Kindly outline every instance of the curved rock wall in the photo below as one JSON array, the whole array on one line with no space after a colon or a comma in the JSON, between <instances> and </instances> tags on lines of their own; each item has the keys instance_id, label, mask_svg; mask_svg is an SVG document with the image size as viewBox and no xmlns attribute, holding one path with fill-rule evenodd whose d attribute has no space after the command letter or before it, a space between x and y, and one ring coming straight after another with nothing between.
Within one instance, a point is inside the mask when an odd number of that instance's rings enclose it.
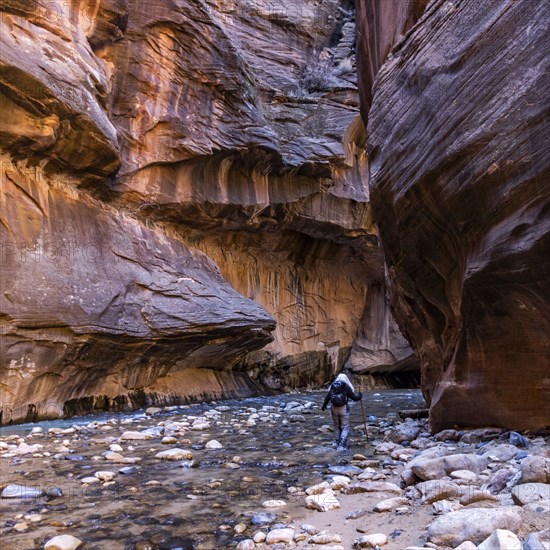
<instances>
[{"instance_id":1,"label":"curved rock wall","mask_svg":"<svg viewBox=\"0 0 550 550\"><path fill-rule=\"evenodd\" d=\"M537 428L550 426L548 335L550 331L550 259L550 165L547 149L550 133L547 121L548 27L548 2L536 0L527 3L505 0L451 2L440 0L432 1L415 27L397 44L377 75L368 117L368 144L371 198L388 266L394 313L419 356L422 372L422 388L431 405L430 420L433 431L446 427L492 425L513 428ZM362 73L366 87L372 80L371 74Z\"/></svg>"},{"instance_id":2,"label":"curved rock wall","mask_svg":"<svg viewBox=\"0 0 550 550\"><path fill-rule=\"evenodd\" d=\"M360 122L355 71L353 6L347 0L255 1L162 0L146 3L130 0L28 1L1 0L0 86L2 167L2 258L0 394L4 422L156 402L247 394L252 391L321 384L348 360L355 370L390 368L412 352L402 349L402 337L379 337L394 325L385 302L377 317L364 312L372 291L379 296L383 265L368 199L364 128Z\"/></svg>"}]
</instances>

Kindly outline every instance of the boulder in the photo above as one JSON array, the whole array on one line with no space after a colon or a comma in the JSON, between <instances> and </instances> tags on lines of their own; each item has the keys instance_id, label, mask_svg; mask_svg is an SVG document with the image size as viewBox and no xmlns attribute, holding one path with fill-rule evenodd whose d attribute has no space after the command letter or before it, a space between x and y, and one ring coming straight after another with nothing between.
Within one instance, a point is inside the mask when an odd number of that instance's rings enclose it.
<instances>
[{"instance_id":1,"label":"boulder","mask_svg":"<svg viewBox=\"0 0 550 550\"><path fill-rule=\"evenodd\" d=\"M441 480L430 480L416 484L412 491L414 498L420 500L420 504L431 504L437 501L449 498L459 497L462 493L461 487L455 483Z\"/></svg>"},{"instance_id":2,"label":"boulder","mask_svg":"<svg viewBox=\"0 0 550 550\"><path fill-rule=\"evenodd\" d=\"M532 455L525 458L521 463L521 483L532 483L530 482L550 483L550 458L536 455Z\"/></svg>"},{"instance_id":3,"label":"boulder","mask_svg":"<svg viewBox=\"0 0 550 550\"><path fill-rule=\"evenodd\" d=\"M511 492L514 503L522 506L531 503L538 503L539 501L548 502L550 501L550 484L542 483L523 483L513 487L512 492Z\"/></svg>"},{"instance_id":4,"label":"boulder","mask_svg":"<svg viewBox=\"0 0 550 550\"><path fill-rule=\"evenodd\" d=\"M517 533L523 522L518 507L501 507L499 508L474 508L464 509L449 513L439 517L429 526L427 536L429 541L437 545L455 547L465 541L470 541L476 544L481 543L497 529L504 529Z\"/></svg>"}]
</instances>

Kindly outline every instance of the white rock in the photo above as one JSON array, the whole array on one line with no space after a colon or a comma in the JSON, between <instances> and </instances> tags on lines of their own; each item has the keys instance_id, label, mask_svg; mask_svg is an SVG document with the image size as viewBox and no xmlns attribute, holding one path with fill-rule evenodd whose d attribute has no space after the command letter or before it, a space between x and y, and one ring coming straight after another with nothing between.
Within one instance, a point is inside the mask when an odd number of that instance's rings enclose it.
<instances>
[{"instance_id":1,"label":"white rock","mask_svg":"<svg viewBox=\"0 0 550 550\"><path fill-rule=\"evenodd\" d=\"M459 502L447 500L445 498L444 500L440 500L433 503L432 507L434 514L438 515L442 514L446 514L450 512L455 511L461 508L463 506Z\"/></svg>"},{"instance_id":2,"label":"white rock","mask_svg":"<svg viewBox=\"0 0 550 550\"><path fill-rule=\"evenodd\" d=\"M516 535L510 531L501 529L497 529L486 539L482 543L478 545L477 550L522 550L522 544Z\"/></svg>"},{"instance_id":3,"label":"white rock","mask_svg":"<svg viewBox=\"0 0 550 550\"><path fill-rule=\"evenodd\" d=\"M237 523L239 524L235 525L234 530L237 534L239 534L243 533L246 529L246 525L243 523Z\"/></svg>"},{"instance_id":4,"label":"white rock","mask_svg":"<svg viewBox=\"0 0 550 550\"><path fill-rule=\"evenodd\" d=\"M521 526L522 520L519 507L502 507L498 508L468 508L449 513L439 517L428 527L428 540L438 545L455 547L468 539L477 545L497 529L505 529L517 532Z\"/></svg>"},{"instance_id":5,"label":"white rock","mask_svg":"<svg viewBox=\"0 0 550 550\"><path fill-rule=\"evenodd\" d=\"M454 549L456 550L477 550L477 546L473 543L470 541L464 541L464 542L459 545L459 546Z\"/></svg>"},{"instance_id":6,"label":"white rock","mask_svg":"<svg viewBox=\"0 0 550 550\"><path fill-rule=\"evenodd\" d=\"M149 407L145 410L145 414L148 415L154 415L159 413L162 412L162 409L158 407Z\"/></svg>"},{"instance_id":7,"label":"white rock","mask_svg":"<svg viewBox=\"0 0 550 550\"><path fill-rule=\"evenodd\" d=\"M134 431L125 431L120 437L120 439L125 440L144 440L151 439L153 436L150 434Z\"/></svg>"},{"instance_id":8,"label":"white rock","mask_svg":"<svg viewBox=\"0 0 550 550\"><path fill-rule=\"evenodd\" d=\"M79 539L71 535L60 535L53 538L46 542L43 550L75 550L82 545L82 541Z\"/></svg>"},{"instance_id":9,"label":"white rock","mask_svg":"<svg viewBox=\"0 0 550 550\"><path fill-rule=\"evenodd\" d=\"M267 535L265 542L269 545L279 543L290 543L293 541L295 530L291 528L272 529Z\"/></svg>"},{"instance_id":10,"label":"white rock","mask_svg":"<svg viewBox=\"0 0 550 550\"><path fill-rule=\"evenodd\" d=\"M236 550L253 550L256 546L254 540L250 539L246 539L240 542L239 542L236 548Z\"/></svg>"},{"instance_id":11,"label":"white rock","mask_svg":"<svg viewBox=\"0 0 550 550\"><path fill-rule=\"evenodd\" d=\"M115 472L109 471L99 471L97 472L93 475L101 481L106 482L112 481L115 477Z\"/></svg>"},{"instance_id":12,"label":"white rock","mask_svg":"<svg viewBox=\"0 0 550 550\"><path fill-rule=\"evenodd\" d=\"M388 540L387 535L380 533L371 534L360 537L354 541L354 548L374 548L377 546L382 546L387 544Z\"/></svg>"},{"instance_id":13,"label":"white rock","mask_svg":"<svg viewBox=\"0 0 550 550\"><path fill-rule=\"evenodd\" d=\"M123 447L118 444L111 444L109 447L110 451L117 453L121 453L124 451Z\"/></svg>"},{"instance_id":14,"label":"white rock","mask_svg":"<svg viewBox=\"0 0 550 550\"><path fill-rule=\"evenodd\" d=\"M318 534L311 536L308 542L314 544L323 544L323 545L335 543L341 543L342 539L340 535L335 533L331 533L327 531L323 531Z\"/></svg>"},{"instance_id":15,"label":"white rock","mask_svg":"<svg viewBox=\"0 0 550 550\"><path fill-rule=\"evenodd\" d=\"M97 483L100 481L97 477L93 477L89 476L90 477L85 477L80 480L82 482L80 483L89 484Z\"/></svg>"},{"instance_id":16,"label":"white rock","mask_svg":"<svg viewBox=\"0 0 550 550\"><path fill-rule=\"evenodd\" d=\"M454 479L467 481L472 482L476 480L477 479L477 475L473 472L469 470L457 470L452 472L451 471L450 477Z\"/></svg>"},{"instance_id":17,"label":"white rock","mask_svg":"<svg viewBox=\"0 0 550 550\"><path fill-rule=\"evenodd\" d=\"M194 457L191 451L179 448L174 448L159 452L155 456L155 458L165 460L190 460Z\"/></svg>"},{"instance_id":18,"label":"white rock","mask_svg":"<svg viewBox=\"0 0 550 550\"><path fill-rule=\"evenodd\" d=\"M253 537L253 541L258 544L259 544L263 543L266 539L267 535L262 531L258 531Z\"/></svg>"},{"instance_id":19,"label":"white rock","mask_svg":"<svg viewBox=\"0 0 550 550\"><path fill-rule=\"evenodd\" d=\"M2 490L0 494L0 498L6 498L25 499L36 498L40 497L44 495L44 491L42 489L15 484L7 484Z\"/></svg>"},{"instance_id":20,"label":"white rock","mask_svg":"<svg viewBox=\"0 0 550 550\"><path fill-rule=\"evenodd\" d=\"M322 512L327 512L327 511L340 508L340 503L332 491L328 491L321 494L307 496L305 500L306 508L316 510Z\"/></svg>"},{"instance_id":21,"label":"white rock","mask_svg":"<svg viewBox=\"0 0 550 550\"><path fill-rule=\"evenodd\" d=\"M550 485L543 483L527 483L516 485L511 492L514 503L520 505L524 505L541 501L550 501Z\"/></svg>"},{"instance_id":22,"label":"white rock","mask_svg":"<svg viewBox=\"0 0 550 550\"><path fill-rule=\"evenodd\" d=\"M407 499L400 497L396 497L392 498L386 499L378 502L373 509L376 512L385 512L390 511L402 505L407 504Z\"/></svg>"},{"instance_id":23,"label":"white rock","mask_svg":"<svg viewBox=\"0 0 550 550\"><path fill-rule=\"evenodd\" d=\"M323 493L331 490L331 488L330 484L326 481L323 482L306 488L306 494L309 495L321 494Z\"/></svg>"},{"instance_id":24,"label":"white rock","mask_svg":"<svg viewBox=\"0 0 550 550\"><path fill-rule=\"evenodd\" d=\"M162 444L175 444L177 443L177 439L175 437L171 436L166 436L162 438L161 443Z\"/></svg>"},{"instance_id":25,"label":"white rock","mask_svg":"<svg viewBox=\"0 0 550 550\"><path fill-rule=\"evenodd\" d=\"M208 441L205 446L206 449L219 449L223 448L223 445L218 441L214 439L213 439L209 441Z\"/></svg>"},{"instance_id":26,"label":"white rock","mask_svg":"<svg viewBox=\"0 0 550 550\"><path fill-rule=\"evenodd\" d=\"M287 503L283 500L268 500L263 502L262 506L265 508L272 508L283 507L287 505Z\"/></svg>"},{"instance_id":27,"label":"white rock","mask_svg":"<svg viewBox=\"0 0 550 550\"><path fill-rule=\"evenodd\" d=\"M43 434L43 428L39 427L33 427L31 431L31 435L38 435Z\"/></svg>"}]
</instances>

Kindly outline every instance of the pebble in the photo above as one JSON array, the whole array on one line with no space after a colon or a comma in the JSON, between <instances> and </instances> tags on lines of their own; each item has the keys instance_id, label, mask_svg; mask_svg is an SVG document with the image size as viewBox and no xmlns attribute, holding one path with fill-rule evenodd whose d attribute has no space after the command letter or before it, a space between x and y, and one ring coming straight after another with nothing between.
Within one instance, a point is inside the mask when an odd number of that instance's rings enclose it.
<instances>
[{"instance_id":1,"label":"pebble","mask_svg":"<svg viewBox=\"0 0 550 550\"><path fill-rule=\"evenodd\" d=\"M267 535L262 531L258 531L258 532L254 534L253 539L254 542L258 544L259 544L263 543L266 539Z\"/></svg>"},{"instance_id":2,"label":"pebble","mask_svg":"<svg viewBox=\"0 0 550 550\"><path fill-rule=\"evenodd\" d=\"M162 444L166 445L167 444L175 444L177 443L177 439L175 437L171 436L166 436L162 438L161 443Z\"/></svg>"},{"instance_id":3,"label":"pebble","mask_svg":"<svg viewBox=\"0 0 550 550\"><path fill-rule=\"evenodd\" d=\"M374 506L373 511L381 513L390 511L402 505L407 504L407 499L400 497L395 497L393 498L386 499L379 502Z\"/></svg>"},{"instance_id":4,"label":"pebble","mask_svg":"<svg viewBox=\"0 0 550 550\"><path fill-rule=\"evenodd\" d=\"M46 542L43 550L75 550L82 545L82 541L79 539L71 535L60 535L53 538Z\"/></svg>"},{"instance_id":5,"label":"pebble","mask_svg":"<svg viewBox=\"0 0 550 550\"><path fill-rule=\"evenodd\" d=\"M268 500L263 502L262 506L265 508L272 508L283 507L287 505L287 503L283 500Z\"/></svg>"},{"instance_id":6,"label":"pebble","mask_svg":"<svg viewBox=\"0 0 550 550\"><path fill-rule=\"evenodd\" d=\"M222 449L223 447L223 445L218 441L214 439L213 439L209 441L208 441L205 446L206 449Z\"/></svg>"},{"instance_id":7,"label":"pebble","mask_svg":"<svg viewBox=\"0 0 550 550\"><path fill-rule=\"evenodd\" d=\"M350 512L346 515L346 519L352 519L352 520L361 518L369 513L369 510L365 509L359 509Z\"/></svg>"},{"instance_id":8,"label":"pebble","mask_svg":"<svg viewBox=\"0 0 550 550\"><path fill-rule=\"evenodd\" d=\"M144 440L151 439L153 436L150 434L141 432L133 431L125 431L120 437L121 440Z\"/></svg>"},{"instance_id":9,"label":"pebble","mask_svg":"<svg viewBox=\"0 0 550 550\"><path fill-rule=\"evenodd\" d=\"M276 520L276 515L272 513L262 512L258 513L257 513L251 518L251 523L255 525L260 525L272 523Z\"/></svg>"},{"instance_id":10,"label":"pebble","mask_svg":"<svg viewBox=\"0 0 550 550\"><path fill-rule=\"evenodd\" d=\"M0 498L11 499L25 499L38 498L45 495L44 491L40 489L16 484L9 484L5 486L0 494Z\"/></svg>"},{"instance_id":11,"label":"pebble","mask_svg":"<svg viewBox=\"0 0 550 550\"><path fill-rule=\"evenodd\" d=\"M97 471L99 472L95 472L94 476L99 480L104 482L108 482L113 480L115 477L115 472L109 471Z\"/></svg>"},{"instance_id":12,"label":"pebble","mask_svg":"<svg viewBox=\"0 0 550 550\"><path fill-rule=\"evenodd\" d=\"M306 508L316 510L322 512L326 512L331 510L340 508L340 503L334 494L332 490L321 494L311 495L307 496L305 500Z\"/></svg>"},{"instance_id":13,"label":"pebble","mask_svg":"<svg viewBox=\"0 0 550 550\"><path fill-rule=\"evenodd\" d=\"M266 540L266 544L271 545L277 543L284 543L288 544L292 542L294 537L295 532L294 528L278 528L270 531L267 535Z\"/></svg>"},{"instance_id":14,"label":"pebble","mask_svg":"<svg viewBox=\"0 0 550 550\"><path fill-rule=\"evenodd\" d=\"M190 460L194 457L191 451L179 448L172 448L155 454L155 458L163 460Z\"/></svg>"},{"instance_id":15,"label":"pebble","mask_svg":"<svg viewBox=\"0 0 550 550\"><path fill-rule=\"evenodd\" d=\"M256 546L254 540L250 539L246 539L244 540L239 542L236 548L236 550L253 550Z\"/></svg>"},{"instance_id":16,"label":"pebble","mask_svg":"<svg viewBox=\"0 0 550 550\"><path fill-rule=\"evenodd\" d=\"M239 524L235 525L234 530L237 534L239 534L243 533L246 529L246 525L243 523L237 523Z\"/></svg>"},{"instance_id":17,"label":"pebble","mask_svg":"<svg viewBox=\"0 0 550 550\"><path fill-rule=\"evenodd\" d=\"M373 534L365 535L358 538L354 541L354 548L375 548L378 546L383 546L388 543L388 539L386 535L381 533L377 533Z\"/></svg>"}]
</instances>

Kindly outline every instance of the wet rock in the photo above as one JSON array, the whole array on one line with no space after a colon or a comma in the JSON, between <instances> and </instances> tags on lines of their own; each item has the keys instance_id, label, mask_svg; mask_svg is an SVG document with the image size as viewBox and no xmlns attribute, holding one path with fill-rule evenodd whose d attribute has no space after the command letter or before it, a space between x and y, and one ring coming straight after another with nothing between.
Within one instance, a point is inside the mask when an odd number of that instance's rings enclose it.
<instances>
[{"instance_id":1,"label":"wet rock","mask_svg":"<svg viewBox=\"0 0 550 550\"><path fill-rule=\"evenodd\" d=\"M270 545L278 543L284 543L288 544L292 542L294 537L295 532L294 528L280 528L271 530L267 535L266 540L266 544Z\"/></svg>"},{"instance_id":2,"label":"wet rock","mask_svg":"<svg viewBox=\"0 0 550 550\"><path fill-rule=\"evenodd\" d=\"M139 472L139 468L138 467L130 466L128 467L124 467L120 469L119 468L119 473L120 473L124 475L131 475Z\"/></svg>"},{"instance_id":3,"label":"wet rock","mask_svg":"<svg viewBox=\"0 0 550 550\"><path fill-rule=\"evenodd\" d=\"M297 422L306 422L306 420L305 416L297 414L291 414L288 421L296 423Z\"/></svg>"},{"instance_id":4,"label":"wet rock","mask_svg":"<svg viewBox=\"0 0 550 550\"><path fill-rule=\"evenodd\" d=\"M497 529L486 539L482 543L478 545L477 550L522 550L522 544L516 535L510 531L502 529Z\"/></svg>"},{"instance_id":5,"label":"wet rock","mask_svg":"<svg viewBox=\"0 0 550 550\"><path fill-rule=\"evenodd\" d=\"M29 499L38 498L44 496L45 494L43 490L38 488L29 487L21 485L15 484L7 484L2 490L0 494L0 498L9 499Z\"/></svg>"},{"instance_id":6,"label":"wet rock","mask_svg":"<svg viewBox=\"0 0 550 550\"><path fill-rule=\"evenodd\" d=\"M99 472L95 472L94 476L98 479L103 482L107 482L112 481L115 477L116 476L115 472L109 471L97 471Z\"/></svg>"},{"instance_id":7,"label":"wet rock","mask_svg":"<svg viewBox=\"0 0 550 550\"><path fill-rule=\"evenodd\" d=\"M83 544L81 540L71 535L59 535L47 541L44 546L44 550L75 550Z\"/></svg>"},{"instance_id":8,"label":"wet rock","mask_svg":"<svg viewBox=\"0 0 550 550\"><path fill-rule=\"evenodd\" d=\"M47 497L52 498L59 498L63 496L63 493L61 488L57 487L53 486L55 487L50 487L46 489L45 493Z\"/></svg>"},{"instance_id":9,"label":"wet rock","mask_svg":"<svg viewBox=\"0 0 550 550\"><path fill-rule=\"evenodd\" d=\"M369 509L360 509L349 512L346 516L346 519L352 519L352 520L361 518L369 513Z\"/></svg>"},{"instance_id":10,"label":"wet rock","mask_svg":"<svg viewBox=\"0 0 550 550\"><path fill-rule=\"evenodd\" d=\"M427 538L431 542L441 546L450 546L454 548L463 542L469 540L476 544L482 543L495 529L506 529L517 533L522 524L522 520L519 507L502 507L492 509L482 508L473 508L460 510L438 517L428 528Z\"/></svg>"},{"instance_id":11,"label":"wet rock","mask_svg":"<svg viewBox=\"0 0 550 550\"><path fill-rule=\"evenodd\" d=\"M532 483L530 482L550 483L550 458L535 455L533 456L529 456L522 461L521 466L521 483Z\"/></svg>"},{"instance_id":12,"label":"wet rock","mask_svg":"<svg viewBox=\"0 0 550 550\"><path fill-rule=\"evenodd\" d=\"M379 546L383 546L388 543L388 539L386 535L380 533L371 534L362 536L356 539L353 544L355 548L375 548Z\"/></svg>"},{"instance_id":13,"label":"wet rock","mask_svg":"<svg viewBox=\"0 0 550 550\"><path fill-rule=\"evenodd\" d=\"M177 439L175 437L171 436L166 436L162 438L161 443L162 444L166 445L169 444L175 444L177 443Z\"/></svg>"},{"instance_id":14,"label":"wet rock","mask_svg":"<svg viewBox=\"0 0 550 550\"><path fill-rule=\"evenodd\" d=\"M151 439L153 435L147 433L135 431L125 431L120 437L121 440L137 440L135 441Z\"/></svg>"},{"instance_id":15,"label":"wet rock","mask_svg":"<svg viewBox=\"0 0 550 550\"><path fill-rule=\"evenodd\" d=\"M191 451L179 448L173 448L157 453L154 457L158 459L175 461L180 460L190 460L194 457Z\"/></svg>"},{"instance_id":16,"label":"wet rock","mask_svg":"<svg viewBox=\"0 0 550 550\"><path fill-rule=\"evenodd\" d=\"M364 471L362 469L355 466L343 465L338 465L334 466L329 466L328 471L329 473L334 474L348 476L355 476L360 474Z\"/></svg>"},{"instance_id":17,"label":"wet rock","mask_svg":"<svg viewBox=\"0 0 550 550\"><path fill-rule=\"evenodd\" d=\"M462 493L460 486L453 482L438 480L431 480L419 483L413 488L412 492L413 498L420 501L421 504L431 504L439 500L442 500L450 498L459 497Z\"/></svg>"},{"instance_id":18,"label":"wet rock","mask_svg":"<svg viewBox=\"0 0 550 550\"><path fill-rule=\"evenodd\" d=\"M262 512L258 513L257 513L252 517L251 522L254 525L261 525L273 523L276 519L276 515L272 513Z\"/></svg>"},{"instance_id":19,"label":"wet rock","mask_svg":"<svg viewBox=\"0 0 550 550\"><path fill-rule=\"evenodd\" d=\"M162 408L156 407L147 407L149 408L145 409L145 414L149 416L158 414L158 413L162 412Z\"/></svg>"},{"instance_id":20,"label":"wet rock","mask_svg":"<svg viewBox=\"0 0 550 550\"><path fill-rule=\"evenodd\" d=\"M205 449L211 449L209 450L218 449L222 449L223 447L223 445L218 441L214 439L210 440L205 444Z\"/></svg>"},{"instance_id":21,"label":"wet rock","mask_svg":"<svg viewBox=\"0 0 550 550\"><path fill-rule=\"evenodd\" d=\"M393 498L385 499L379 502L374 506L373 511L378 512L387 512L393 510L399 506L407 504L407 499L400 497L395 497Z\"/></svg>"},{"instance_id":22,"label":"wet rock","mask_svg":"<svg viewBox=\"0 0 550 550\"><path fill-rule=\"evenodd\" d=\"M124 450L122 446L118 444L112 444L109 446L109 450L116 453L122 453Z\"/></svg>"},{"instance_id":23,"label":"wet rock","mask_svg":"<svg viewBox=\"0 0 550 550\"><path fill-rule=\"evenodd\" d=\"M287 505L286 501L280 500L267 500L262 503L263 508L274 508L283 507Z\"/></svg>"},{"instance_id":24,"label":"wet rock","mask_svg":"<svg viewBox=\"0 0 550 550\"><path fill-rule=\"evenodd\" d=\"M43 445L39 444L28 445L27 443L21 442L16 448L11 451L12 454L17 455L25 455L30 454L39 453L43 447Z\"/></svg>"},{"instance_id":25,"label":"wet rock","mask_svg":"<svg viewBox=\"0 0 550 550\"><path fill-rule=\"evenodd\" d=\"M307 508L315 510L322 512L327 512L327 511L340 508L340 503L332 491L328 491L322 494L312 495L307 496L305 500L306 509Z\"/></svg>"},{"instance_id":26,"label":"wet rock","mask_svg":"<svg viewBox=\"0 0 550 550\"><path fill-rule=\"evenodd\" d=\"M129 464L133 464L141 461L141 457L125 457L121 454L110 451L106 451L103 455L106 460L115 463Z\"/></svg>"},{"instance_id":27,"label":"wet rock","mask_svg":"<svg viewBox=\"0 0 550 550\"><path fill-rule=\"evenodd\" d=\"M524 436L518 433L519 432L512 431L510 434L509 438L510 444L515 445L513 446L519 447L528 448L530 444L529 439Z\"/></svg>"},{"instance_id":28,"label":"wet rock","mask_svg":"<svg viewBox=\"0 0 550 550\"><path fill-rule=\"evenodd\" d=\"M86 484L91 484L98 483L101 481L96 477L88 476L81 479L80 478L81 483Z\"/></svg>"},{"instance_id":29,"label":"wet rock","mask_svg":"<svg viewBox=\"0 0 550 550\"><path fill-rule=\"evenodd\" d=\"M253 550L256 546L255 541L251 539L246 539L239 542L236 547L236 550Z\"/></svg>"},{"instance_id":30,"label":"wet rock","mask_svg":"<svg viewBox=\"0 0 550 550\"><path fill-rule=\"evenodd\" d=\"M514 486L511 493L514 503L522 506L531 503L536 503L539 501L550 501L550 485L545 483L525 483Z\"/></svg>"},{"instance_id":31,"label":"wet rock","mask_svg":"<svg viewBox=\"0 0 550 550\"><path fill-rule=\"evenodd\" d=\"M242 533L246 530L246 525L242 522L235 525L234 530L237 534L241 534Z\"/></svg>"}]
</instances>

